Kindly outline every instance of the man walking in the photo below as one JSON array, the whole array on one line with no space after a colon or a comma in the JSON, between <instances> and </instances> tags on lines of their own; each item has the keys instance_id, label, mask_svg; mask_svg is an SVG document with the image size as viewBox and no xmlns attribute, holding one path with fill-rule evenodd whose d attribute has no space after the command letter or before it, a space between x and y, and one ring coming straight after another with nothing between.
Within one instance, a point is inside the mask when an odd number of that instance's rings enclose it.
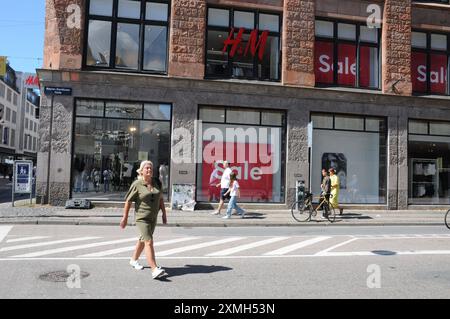
<instances>
[{"instance_id":1,"label":"man walking","mask_svg":"<svg viewBox=\"0 0 450 319\"><path fill-rule=\"evenodd\" d=\"M328 202L329 202L330 195L331 189L331 180L327 173L327 171L324 167L324 169L322 169L322 173L323 179L321 184L321 188L322 192L321 193L321 197L325 197ZM322 217L324 220L327 216L325 215L328 214L327 209L327 208L323 206L322 208L323 210Z\"/></svg>"},{"instance_id":2,"label":"man walking","mask_svg":"<svg viewBox=\"0 0 450 319\"><path fill-rule=\"evenodd\" d=\"M231 195L225 195L227 192L229 188L230 182L230 176L232 172L233 171L229 168L229 164L227 160L223 162L224 170L222 174L221 181L220 183L215 186L217 187L221 186L220 200L219 205L217 210L211 213L213 215L219 215L221 210L223 207L225 199L229 199Z\"/></svg>"}]
</instances>

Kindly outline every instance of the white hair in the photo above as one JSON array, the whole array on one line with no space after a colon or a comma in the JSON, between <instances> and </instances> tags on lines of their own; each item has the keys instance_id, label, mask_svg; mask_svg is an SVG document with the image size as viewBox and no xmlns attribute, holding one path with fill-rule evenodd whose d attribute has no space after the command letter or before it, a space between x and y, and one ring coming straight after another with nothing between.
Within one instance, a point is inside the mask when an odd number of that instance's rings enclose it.
<instances>
[{"instance_id":1,"label":"white hair","mask_svg":"<svg viewBox=\"0 0 450 319\"><path fill-rule=\"evenodd\" d=\"M150 164L153 170L153 163L151 161L147 160L144 161L142 161L140 165L139 169L136 170L136 171L138 174L138 179L143 179L142 175L143 169L145 165Z\"/></svg>"}]
</instances>

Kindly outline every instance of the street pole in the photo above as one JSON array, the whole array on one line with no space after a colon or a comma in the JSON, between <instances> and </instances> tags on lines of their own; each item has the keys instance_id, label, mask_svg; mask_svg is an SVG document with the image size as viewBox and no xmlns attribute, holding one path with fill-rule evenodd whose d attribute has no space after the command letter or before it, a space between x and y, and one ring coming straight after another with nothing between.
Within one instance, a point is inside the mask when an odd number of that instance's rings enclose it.
<instances>
[{"instance_id":1,"label":"street pole","mask_svg":"<svg viewBox=\"0 0 450 319\"><path fill-rule=\"evenodd\" d=\"M15 184L15 162L13 165L13 169L12 188L11 187L12 193L12 207L14 207L14 200Z\"/></svg>"},{"instance_id":2,"label":"street pole","mask_svg":"<svg viewBox=\"0 0 450 319\"><path fill-rule=\"evenodd\" d=\"M49 144L48 159L47 174L47 178L46 197L47 197L46 204L49 204L50 198L50 176L51 158L52 140L52 136L53 116L53 112L54 94L52 94L51 97L50 115L49 136Z\"/></svg>"}]
</instances>

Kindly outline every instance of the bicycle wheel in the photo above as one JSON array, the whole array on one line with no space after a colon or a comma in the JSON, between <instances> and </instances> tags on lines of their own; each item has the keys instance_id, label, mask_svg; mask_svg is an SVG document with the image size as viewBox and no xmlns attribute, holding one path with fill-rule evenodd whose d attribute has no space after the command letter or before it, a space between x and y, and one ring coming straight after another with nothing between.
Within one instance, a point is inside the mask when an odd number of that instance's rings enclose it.
<instances>
[{"instance_id":1,"label":"bicycle wheel","mask_svg":"<svg viewBox=\"0 0 450 319\"><path fill-rule=\"evenodd\" d=\"M327 214L327 218L332 224L335 221L336 215L334 207L330 204L329 203L326 207Z\"/></svg>"},{"instance_id":2,"label":"bicycle wheel","mask_svg":"<svg viewBox=\"0 0 450 319\"><path fill-rule=\"evenodd\" d=\"M450 229L450 209L446 212L445 217L445 224L448 229Z\"/></svg>"},{"instance_id":3,"label":"bicycle wheel","mask_svg":"<svg viewBox=\"0 0 450 319\"><path fill-rule=\"evenodd\" d=\"M294 219L299 222L309 221L311 217L312 209L311 205L308 204L301 201L297 202L295 202L291 207L291 212Z\"/></svg>"}]
</instances>

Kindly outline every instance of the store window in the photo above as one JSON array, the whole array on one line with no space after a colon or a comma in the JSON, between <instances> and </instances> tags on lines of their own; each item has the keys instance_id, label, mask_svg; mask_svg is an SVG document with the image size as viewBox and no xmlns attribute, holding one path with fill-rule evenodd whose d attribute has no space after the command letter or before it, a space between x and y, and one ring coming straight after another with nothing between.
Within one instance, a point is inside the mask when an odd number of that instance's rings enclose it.
<instances>
[{"instance_id":1,"label":"store window","mask_svg":"<svg viewBox=\"0 0 450 319\"><path fill-rule=\"evenodd\" d=\"M202 157L202 163L197 165L197 201L204 201L213 202L219 199L220 188L214 186L220 182L220 177L223 171L223 161L228 160L231 168L237 175L241 189L241 202L248 202L280 203L285 201L285 141L286 129L285 112L273 110L262 111L250 109L207 106L201 106L199 110L199 117L201 121Z\"/></svg>"},{"instance_id":2,"label":"store window","mask_svg":"<svg viewBox=\"0 0 450 319\"><path fill-rule=\"evenodd\" d=\"M90 0L87 27L87 40L84 66L88 67L135 71L164 74L167 70L167 56L168 24L170 13L170 1L158 0L154 1L142 0Z\"/></svg>"},{"instance_id":3,"label":"store window","mask_svg":"<svg viewBox=\"0 0 450 319\"><path fill-rule=\"evenodd\" d=\"M259 80L279 81L281 72L281 48L280 43L281 18L280 14L266 13L258 11L246 11L234 9L208 8L206 71L206 77L213 78L237 78Z\"/></svg>"},{"instance_id":4,"label":"store window","mask_svg":"<svg viewBox=\"0 0 450 319\"><path fill-rule=\"evenodd\" d=\"M450 52L450 36L445 34L441 34L426 32L412 31L412 52L411 71L413 90L414 93L423 94L437 94L442 95L449 94L448 67Z\"/></svg>"},{"instance_id":5,"label":"store window","mask_svg":"<svg viewBox=\"0 0 450 319\"><path fill-rule=\"evenodd\" d=\"M315 22L315 67L316 83L318 86L327 85L334 85L375 89L379 88L380 69L379 54L380 29L367 27L365 24L361 24L332 21L317 19Z\"/></svg>"},{"instance_id":6,"label":"store window","mask_svg":"<svg viewBox=\"0 0 450 319\"><path fill-rule=\"evenodd\" d=\"M409 120L408 135L408 157L409 179L408 195L410 204L450 204L450 122L446 122L415 120Z\"/></svg>"},{"instance_id":7,"label":"store window","mask_svg":"<svg viewBox=\"0 0 450 319\"><path fill-rule=\"evenodd\" d=\"M154 176L161 178L166 200L169 193L170 134L171 118L171 105L162 103L150 103L115 101L92 100L78 99L76 103L76 114L74 148L72 168L72 197L77 198L89 198L101 200L110 200L123 201L124 196L132 182L137 178L137 170L142 160L151 160L154 165ZM161 177L159 172L165 172Z\"/></svg>"},{"instance_id":8,"label":"store window","mask_svg":"<svg viewBox=\"0 0 450 319\"><path fill-rule=\"evenodd\" d=\"M312 190L314 194L320 194L322 177L321 169L335 168L340 181L340 187L339 202L355 204L386 204L386 180L387 168L386 164L387 138L386 119L379 117L369 117L332 114L312 113L311 118L313 129L312 145L311 178Z\"/></svg>"}]
</instances>

